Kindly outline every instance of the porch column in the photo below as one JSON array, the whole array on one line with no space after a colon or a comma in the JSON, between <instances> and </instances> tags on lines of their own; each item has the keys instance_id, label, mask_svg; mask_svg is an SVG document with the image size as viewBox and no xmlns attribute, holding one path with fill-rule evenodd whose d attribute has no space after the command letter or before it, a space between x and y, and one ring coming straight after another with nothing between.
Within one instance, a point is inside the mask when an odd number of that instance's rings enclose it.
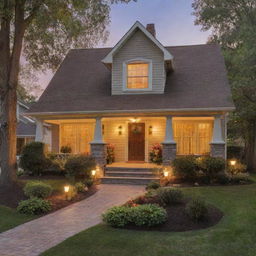
<instances>
[{"instance_id":1,"label":"porch column","mask_svg":"<svg viewBox=\"0 0 256 256\"><path fill-rule=\"evenodd\" d=\"M97 117L96 120L95 128L94 133L94 140L90 143L91 147L91 155L94 157L99 169L100 169L101 173L100 174L102 177L104 167L106 164L106 145L103 140L102 133L102 124L101 117Z\"/></svg>"},{"instance_id":2,"label":"porch column","mask_svg":"<svg viewBox=\"0 0 256 256\"><path fill-rule=\"evenodd\" d=\"M210 142L211 150L211 156L216 157L220 157L225 158L225 142L223 139L221 121L221 117L220 115L216 115L214 119L213 136L211 144Z\"/></svg>"},{"instance_id":3,"label":"porch column","mask_svg":"<svg viewBox=\"0 0 256 256\"><path fill-rule=\"evenodd\" d=\"M35 141L39 142L43 142L44 137L43 130L43 121L38 119L36 121L36 132Z\"/></svg>"},{"instance_id":4,"label":"porch column","mask_svg":"<svg viewBox=\"0 0 256 256\"><path fill-rule=\"evenodd\" d=\"M166 118L166 122L165 139L163 143L162 142L163 150L163 165L170 165L173 159L174 160L176 156L176 142L174 141L173 134L172 120L172 116L167 116Z\"/></svg>"}]
</instances>

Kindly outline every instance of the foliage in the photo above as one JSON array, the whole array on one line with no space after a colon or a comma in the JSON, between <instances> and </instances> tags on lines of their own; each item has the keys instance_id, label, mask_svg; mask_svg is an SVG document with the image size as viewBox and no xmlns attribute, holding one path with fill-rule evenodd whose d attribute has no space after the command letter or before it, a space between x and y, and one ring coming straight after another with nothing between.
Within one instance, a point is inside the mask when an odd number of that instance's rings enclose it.
<instances>
[{"instance_id":1,"label":"foliage","mask_svg":"<svg viewBox=\"0 0 256 256\"><path fill-rule=\"evenodd\" d=\"M198 198L192 200L187 204L186 208L186 212L189 217L193 220L195 221L199 221L207 218L208 214L208 210L206 205L204 201Z\"/></svg>"},{"instance_id":2,"label":"foliage","mask_svg":"<svg viewBox=\"0 0 256 256\"><path fill-rule=\"evenodd\" d=\"M112 226L113 227L123 227L129 223L130 222L131 214L131 209L130 207L122 206L116 206L107 210L106 213L103 214L103 221Z\"/></svg>"},{"instance_id":3,"label":"foliage","mask_svg":"<svg viewBox=\"0 0 256 256\"><path fill-rule=\"evenodd\" d=\"M239 162L238 162L234 165L230 165L229 163L227 171L232 175L240 174L241 173L245 173L246 171L246 165L243 164Z\"/></svg>"},{"instance_id":4,"label":"foliage","mask_svg":"<svg viewBox=\"0 0 256 256\"><path fill-rule=\"evenodd\" d=\"M172 163L173 167L174 175L180 178L184 178L183 179L192 181L196 179L198 168L197 160L195 156L181 156L176 158L175 158Z\"/></svg>"},{"instance_id":5,"label":"foliage","mask_svg":"<svg viewBox=\"0 0 256 256\"><path fill-rule=\"evenodd\" d=\"M139 205L131 208L131 223L133 223L137 226L145 226L150 227L159 225L164 223L167 219L167 213L165 209L156 205L152 204L145 204L143 205Z\"/></svg>"},{"instance_id":6,"label":"foliage","mask_svg":"<svg viewBox=\"0 0 256 256\"><path fill-rule=\"evenodd\" d=\"M75 182L75 186L76 190L78 193L82 193L86 191L86 185L82 182L77 182L76 184Z\"/></svg>"},{"instance_id":7,"label":"foliage","mask_svg":"<svg viewBox=\"0 0 256 256\"><path fill-rule=\"evenodd\" d=\"M61 153L71 153L72 152L72 148L70 146L66 145L67 146L62 146L60 150Z\"/></svg>"},{"instance_id":8,"label":"foliage","mask_svg":"<svg viewBox=\"0 0 256 256\"><path fill-rule=\"evenodd\" d=\"M40 142L32 142L26 145L25 145L22 151L20 159L20 165L23 170L28 173L32 173L34 175L40 175L49 164L49 161L47 161L44 151L44 144Z\"/></svg>"},{"instance_id":9,"label":"foliage","mask_svg":"<svg viewBox=\"0 0 256 256\"><path fill-rule=\"evenodd\" d=\"M24 190L25 195L31 198L34 197L41 198L43 199L49 197L52 193L53 189L52 188L49 184L44 183L40 181L29 181L31 182L27 182L23 190Z\"/></svg>"},{"instance_id":10,"label":"foliage","mask_svg":"<svg viewBox=\"0 0 256 256\"><path fill-rule=\"evenodd\" d=\"M150 160L152 163L161 164L162 162L162 148L161 144L156 143L156 144L153 145L149 154Z\"/></svg>"},{"instance_id":11,"label":"foliage","mask_svg":"<svg viewBox=\"0 0 256 256\"><path fill-rule=\"evenodd\" d=\"M230 183L236 185L240 185L249 184L253 183L253 181L249 176L241 174L236 174L238 175L234 175L230 177Z\"/></svg>"},{"instance_id":12,"label":"foliage","mask_svg":"<svg viewBox=\"0 0 256 256\"><path fill-rule=\"evenodd\" d=\"M87 187L89 188L94 184L94 180L91 178L87 178L84 182Z\"/></svg>"},{"instance_id":13,"label":"foliage","mask_svg":"<svg viewBox=\"0 0 256 256\"><path fill-rule=\"evenodd\" d=\"M114 227L123 227L129 224L133 224L137 226L147 226L149 227L158 225L164 223L167 219L167 213L165 209L156 205L152 204L143 204L145 205L140 205L133 207L123 206L113 207L108 210L104 215L103 213L103 221L110 225Z\"/></svg>"},{"instance_id":14,"label":"foliage","mask_svg":"<svg viewBox=\"0 0 256 256\"><path fill-rule=\"evenodd\" d=\"M181 190L170 188L159 188L157 191L157 195L161 203L161 204L166 205L178 204L183 202L184 195L183 194Z\"/></svg>"},{"instance_id":15,"label":"foliage","mask_svg":"<svg viewBox=\"0 0 256 256\"><path fill-rule=\"evenodd\" d=\"M226 165L226 163L225 159L218 157L212 157L208 156L201 158L199 162L198 160L200 166L200 170L203 171L204 174L211 179L212 178L213 178L219 173L224 173Z\"/></svg>"},{"instance_id":16,"label":"foliage","mask_svg":"<svg viewBox=\"0 0 256 256\"><path fill-rule=\"evenodd\" d=\"M148 185L147 183L146 190L157 189L160 187L160 183L155 181L151 181Z\"/></svg>"},{"instance_id":17,"label":"foliage","mask_svg":"<svg viewBox=\"0 0 256 256\"><path fill-rule=\"evenodd\" d=\"M91 178L91 170L96 168L96 166L95 159L92 157L88 155L76 155L69 158L68 159L65 165L65 169L67 173L67 177L72 179L76 179L82 176L82 177L87 178L85 179Z\"/></svg>"},{"instance_id":18,"label":"foliage","mask_svg":"<svg viewBox=\"0 0 256 256\"><path fill-rule=\"evenodd\" d=\"M244 148L243 146L233 145L228 145L227 148L227 159L239 159L241 161L243 158L244 152Z\"/></svg>"},{"instance_id":19,"label":"foliage","mask_svg":"<svg viewBox=\"0 0 256 256\"><path fill-rule=\"evenodd\" d=\"M228 71L228 75L232 90L233 99L236 107L236 111L230 115L229 128L229 138L234 141L242 138L245 145L246 163L249 170L256 169L256 162L254 161L256 154L256 114L256 86L255 88L256 72L255 58L256 54L256 5L255 0L239 0L235 1L225 0L194 0L193 6L196 19L195 23L202 26L203 30L212 30L211 42L216 42L221 45Z\"/></svg>"},{"instance_id":20,"label":"foliage","mask_svg":"<svg viewBox=\"0 0 256 256\"><path fill-rule=\"evenodd\" d=\"M17 170L17 177L19 177L25 174L24 170L20 168Z\"/></svg>"},{"instance_id":21,"label":"foliage","mask_svg":"<svg viewBox=\"0 0 256 256\"><path fill-rule=\"evenodd\" d=\"M46 213L50 211L51 209L51 204L49 201L38 198L32 198L30 199L21 201L18 206L17 209L18 212L23 214L32 215L38 215Z\"/></svg>"},{"instance_id":22,"label":"foliage","mask_svg":"<svg viewBox=\"0 0 256 256\"><path fill-rule=\"evenodd\" d=\"M214 178L215 183L221 184L222 185L226 185L230 183L230 177L225 173L221 173L217 174Z\"/></svg>"},{"instance_id":23,"label":"foliage","mask_svg":"<svg viewBox=\"0 0 256 256\"><path fill-rule=\"evenodd\" d=\"M110 164L114 162L115 161L114 146L113 144L107 144L107 164Z\"/></svg>"}]
</instances>

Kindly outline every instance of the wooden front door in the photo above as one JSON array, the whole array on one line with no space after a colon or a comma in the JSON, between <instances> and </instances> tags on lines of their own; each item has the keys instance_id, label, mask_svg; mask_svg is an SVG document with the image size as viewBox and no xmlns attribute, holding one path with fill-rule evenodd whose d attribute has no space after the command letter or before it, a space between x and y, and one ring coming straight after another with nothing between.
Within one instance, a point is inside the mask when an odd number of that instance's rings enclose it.
<instances>
[{"instance_id":1,"label":"wooden front door","mask_svg":"<svg viewBox=\"0 0 256 256\"><path fill-rule=\"evenodd\" d=\"M145 124L143 123L130 123L129 125L128 148L128 160L131 161L145 161Z\"/></svg>"}]
</instances>

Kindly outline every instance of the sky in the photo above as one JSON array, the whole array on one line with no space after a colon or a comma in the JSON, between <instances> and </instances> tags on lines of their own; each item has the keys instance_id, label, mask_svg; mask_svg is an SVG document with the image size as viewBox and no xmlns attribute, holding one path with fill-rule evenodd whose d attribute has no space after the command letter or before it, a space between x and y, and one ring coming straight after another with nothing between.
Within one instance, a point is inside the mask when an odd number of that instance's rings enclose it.
<instances>
[{"instance_id":1,"label":"sky","mask_svg":"<svg viewBox=\"0 0 256 256\"><path fill-rule=\"evenodd\" d=\"M201 31L199 26L194 26L194 20L195 18L192 14L193 10L191 5L192 5L193 0L137 0L137 2L131 2L127 4L122 3L112 5L111 8L110 18L111 22L108 29L110 33L106 44L100 43L95 47L113 47L130 28L138 19L144 26L149 23L154 23L156 30L156 38L165 46L187 45L202 44L206 43L210 33ZM39 74L39 83L42 87L44 89L48 84L53 75L50 71L45 74Z\"/></svg>"}]
</instances>

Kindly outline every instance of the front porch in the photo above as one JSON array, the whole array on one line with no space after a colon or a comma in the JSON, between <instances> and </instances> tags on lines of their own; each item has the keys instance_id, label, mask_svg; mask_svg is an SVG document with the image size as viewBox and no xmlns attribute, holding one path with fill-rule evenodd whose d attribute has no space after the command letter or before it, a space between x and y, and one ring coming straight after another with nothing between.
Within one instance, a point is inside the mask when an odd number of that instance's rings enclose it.
<instances>
[{"instance_id":1,"label":"front porch","mask_svg":"<svg viewBox=\"0 0 256 256\"><path fill-rule=\"evenodd\" d=\"M139 115L135 117L127 116L108 117L98 116L94 118L90 117L70 118L63 119L63 117L52 119L48 118L37 120L37 127L36 140L44 142L48 144L49 151L57 153L61 153L63 148L68 146L73 154L85 153L93 155L100 167L106 166L107 162L106 155L106 148L108 143L114 146L114 162L111 167L126 167L134 166L153 168L149 156L152 149L153 145L158 144L162 145L163 154L163 164L168 166L177 155L205 155L209 154L213 156L226 157L225 147L226 133L226 115L217 114L192 115L184 116L173 115L143 116ZM45 136L43 128L43 123L47 123L51 125L51 139Z\"/></svg>"}]
</instances>

